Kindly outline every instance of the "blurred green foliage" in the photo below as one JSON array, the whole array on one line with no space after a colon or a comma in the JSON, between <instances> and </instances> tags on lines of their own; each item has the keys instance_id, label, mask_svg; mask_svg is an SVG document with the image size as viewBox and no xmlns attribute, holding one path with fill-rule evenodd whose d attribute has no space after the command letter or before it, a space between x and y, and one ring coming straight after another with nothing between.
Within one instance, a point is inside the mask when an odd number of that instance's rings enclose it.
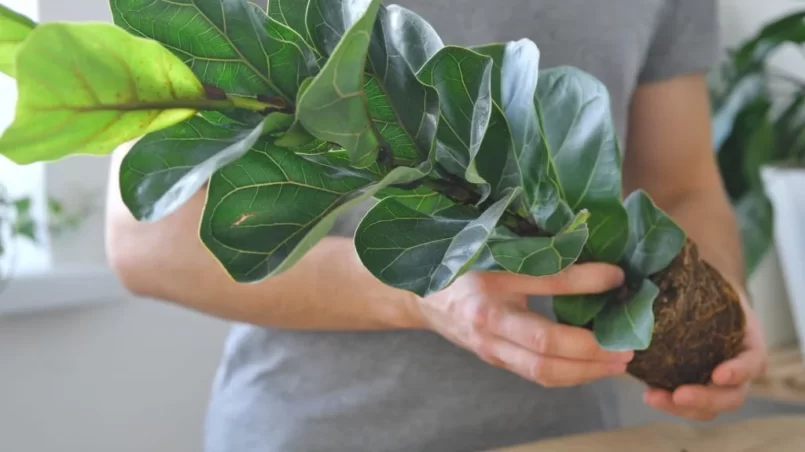
<instances>
[{"instance_id":1,"label":"blurred green foliage","mask_svg":"<svg viewBox=\"0 0 805 452\"><path fill-rule=\"evenodd\" d=\"M774 212L765 193L761 177L761 168L766 165L801 165L805 159L805 74L794 74L774 68L769 59L786 47L800 48L805 41L805 11L790 14L766 24L755 34L730 51L727 59L709 74L710 94L712 110L713 140L722 177L728 193L735 207L740 226L746 263L747 274L752 274L772 244Z\"/></svg>"}]
</instances>

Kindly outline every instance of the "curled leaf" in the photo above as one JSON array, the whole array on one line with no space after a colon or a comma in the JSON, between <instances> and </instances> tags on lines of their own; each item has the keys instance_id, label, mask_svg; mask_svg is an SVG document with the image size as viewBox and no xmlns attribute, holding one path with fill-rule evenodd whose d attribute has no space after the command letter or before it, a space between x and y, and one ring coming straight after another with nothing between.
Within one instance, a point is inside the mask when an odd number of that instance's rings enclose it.
<instances>
[{"instance_id":1,"label":"curled leaf","mask_svg":"<svg viewBox=\"0 0 805 452\"><path fill-rule=\"evenodd\" d=\"M120 188L122 199L136 219L143 221L157 221L172 213L192 197L209 179L214 172L243 156L259 139L263 130L262 125L252 129L239 129L218 127L197 116L184 122L148 135L136 143L123 159L120 170Z\"/></svg>"},{"instance_id":2,"label":"curled leaf","mask_svg":"<svg viewBox=\"0 0 805 452\"><path fill-rule=\"evenodd\" d=\"M483 212L468 206L454 205L428 213L425 209L416 210L392 197L382 200L368 212L361 222L355 234L355 243L358 254L365 267L378 279L392 286L405 289L423 296L442 290L470 269L487 244L505 210L519 194L519 190L512 190L502 199L494 203Z\"/></svg>"},{"instance_id":3,"label":"curled leaf","mask_svg":"<svg viewBox=\"0 0 805 452\"><path fill-rule=\"evenodd\" d=\"M380 0L372 0L354 23L352 23L338 42L321 71L308 85L298 101L297 116L302 126L311 134L321 140L336 143L344 147L348 152L353 165L365 167L376 161L380 143L379 137L373 126L367 106L366 94L364 90L364 68L371 37L371 33L380 3ZM330 42L328 37L325 42Z\"/></svg>"},{"instance_id":4,"label":"curled leaf","mask_svg":"<svg viewBox=\"0 0 805 452\"><path fill-rule=\"evenodd\" d=\"M230 165L215 173L209 183L208 196L203 215L200 234L203 242L237 282L258 281L288 269L330 231L340 215L368 200L380 190L393 184L410 182L425 176L427 168L397 168L381 178L368 171L353 170L323 157L308 159L285 149L279 148L266 141L261 141L240 159L237 165Z\"/></svg>"}]
</instances>

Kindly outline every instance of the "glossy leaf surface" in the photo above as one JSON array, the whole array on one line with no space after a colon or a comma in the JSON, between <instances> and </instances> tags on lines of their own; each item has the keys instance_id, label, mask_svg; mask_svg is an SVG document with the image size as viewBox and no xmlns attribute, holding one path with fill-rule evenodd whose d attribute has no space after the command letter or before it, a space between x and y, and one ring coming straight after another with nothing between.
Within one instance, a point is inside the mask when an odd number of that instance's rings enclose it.
<instances>
[{"instance_id":1,"label":"glossy leaf surface","mask_svg":"<svg viewBox=\"0 0 805 452\"><path fill-rule=\"evenodd\" d=\"M357 230L355 241L358 254L366 268L370 270L376 278L392 286L408 290L423 296L442 290L469 269L483 250L507 207L519 195L518 190L512 190L502 199L494 203L482 213L471 207L455 205L430 213L420 210L415 210L392 197L382 200L365 216Z\"/></svg>"},{"instance_id":2,"label":"glossy leaf surface","mask_svg":"<svg viewBox=\"0 0 805 452\"><path fill-rule=\"evenodd\" d=\"M651 276L668 266L681 250L686 238L684 231L666 214L656 206L649 196L643 190L637 190L629 195L625 203L629 216L629 238L625 257L630 271L645 277Z\"/></svg>"},{"instance_id":3,"label":"glossy leaf surface","mask_svg":"<svg viewBox=\"0 0 805 452\"><path fill-rule=\"evenodd\" d=\"M622 302L609 301L595 318L594 331L598 343L604 348L610 350L644 350L650 346L654 325L653 302L659 294L659 288L648 279L643 279L630 301Z\"/></svg>"},{"instance_id":4,"label":"glossy leaf surface","mask_svg":"<svg viewBox=\"0 0 805 452\"><path fill-rule=\"evenodd\" d=\"M245 0L109 0L115 24L137 35L157 40L183 60L203 82L216 86L227 93L253 96L262 95L281 97L288 103L295 101L297 91L303 79L315 73L318 68L315 54L299 34L268 16L258 7Z\"/></svg>"},{"instance_id":5,"label":"glossy leaf surface","mask_svg":"<svg viewBox=\"0 0 805 452\"><path fill-rule=\"evenodd\" d=\"M514 273L536 276L544 276L559 273L577 260L581 253L588 236L588 230L585 223L575 230L558 234L552 237L524 237L500 239L491 241L489 247L494 260L503 268Z\"/></svg>"},{"instance_id":6,"label":"glossy leaf surface","mask_svg":"<svg viewBox=\"0 0 805 452\"><path fill-rule=\"evenodd\" d=\"M381 179L376 180L370 172L354 171L342 167L343 161L328 163L326 159L313 161L286 150L262 141L235 164L226 167L214 174L209 183L208 197L202 220L201 237L206 246L212 251L234 279L241 282L257 281L288 269L314 245L329 232L339 215L368 200L377 192L388 185L406 183L423 177L426 172L415 168L397 168Z\"/></svg>"},{"instance_id":7,"label":"glossy leaf surface","mask_svg":"<svg viewBox=\"0 0 805 452\"><path fill-rule=\"evenodd\" d=\"M371 34L380 4L380 0L372 0L349 27L333 49L320 73L309 84L300 98L297 107L297 116L302 126L318 139L339 144L346 149L354 166L364 167L370 165L376 161L381 142L369 113L367 95L364 91L364 67L371 38ZM326 38L321 38L326 44L330 42L330 28Z\"/></svg>"},{"instance_id":8,"label":"glossy leaf surface","mask_svg":"<svg viewBox=\"0 0 805 452\"><path fill-rule=\"evenodd\" d=\"M608 93L603 84L592 76L580 70L566 67L542 70L536 96L540 109L540 117L564 198L573 212L586 208L590 213L589 225L590 235L587 246L591 258L598 261L616 263L622 255L628 238L627 215L622 204L621 193L621 156L611 113Z\"/></svg>"},{"instance_id":9,"label":"glossy leaf surface","mask_svg":"<svg viewBox=\"0 0 805 452\"><path fill-rule=\"evenodd\" d=\"M239 129L219 127L198 116L182 123L148 135L136 143L123 159L120 170L120 188L123 201L138 221L157 221L172 213L187 201L207 182L214 172L243 156L257 142L263 130L262 124L254 129Z\"/></svg>"}]
</instances>

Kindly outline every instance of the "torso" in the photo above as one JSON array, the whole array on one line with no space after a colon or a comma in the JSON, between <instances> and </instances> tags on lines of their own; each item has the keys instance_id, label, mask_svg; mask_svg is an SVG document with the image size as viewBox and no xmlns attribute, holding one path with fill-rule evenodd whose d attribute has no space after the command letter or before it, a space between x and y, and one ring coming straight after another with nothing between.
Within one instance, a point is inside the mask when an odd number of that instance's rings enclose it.
<instances>
[{"instance_id":1,"label":"torso","mask_svg":"<svg viewBox=\"0 0 805 452\"><path fill-rule=\"evenodd\" d=\"M492 1L460 0L401 0L395 2L416 12L433 25L446 44L472 45L528 38L535 42L540 50L540 66L544 68L563 65L575 66L599 78L607 87L610 93L613 113L621 138L625 138L628 105L642 67L643 57L647 51L666 0L612 0L602 1L580 0L514 0Z\"/></svg>"},{"instance_id":2,"label":"torso","mask_svg":"<svg viewBox=\"0 0 805 452\"><path fill-rule=\"evenodd\" d=\"M564 434L608 428L617 423L617 410L608 382L567 389L548 389L488 365L430 332L320 333L276 330L240 325L233 329L215 385L209 413L206 438L207 452L352 451L452 451L483 450ZM404 0L397 2L419 13L434 25L446 43L468 45L531 38L541 49L541 66L574 65L602 79L610 92L614 117L621 139L625 136L628 106L664 0L520 0L498 1L453 0ZM534 309L549 316L549 301L533 300Z\"/></svg>"}]
</instances>

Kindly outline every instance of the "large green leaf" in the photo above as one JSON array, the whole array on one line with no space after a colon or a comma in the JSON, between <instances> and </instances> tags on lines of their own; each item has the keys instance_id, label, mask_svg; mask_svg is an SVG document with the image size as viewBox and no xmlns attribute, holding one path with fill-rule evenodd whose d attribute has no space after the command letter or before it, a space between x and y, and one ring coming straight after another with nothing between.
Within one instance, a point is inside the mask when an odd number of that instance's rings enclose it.
<instances>
[{"instance_id":1,"label":"large green leaf","mask_svg":"<svg viewBox=\"0 0 805 452\"><path fill-rule=\"evenodd\" d=\"M594 323L594 333L598 343L604 348L613 351L636 350L644 350L649 347L653 333L654 325L653 303L659 293L659 288L648 279L643 279L631 297L628 301L611 299L595 318Z\"/></svg>"},{"instance_id":2,"label":"large green leaf","mask_svg":"<svg viewBox=\"0 0 805 452\"><path fill-rule=\"evenodd\" d=\"M392 42L396 51L408 64L414 72L418 72L432 56L444 46L442 40L433 27L424 19L414 12L401 6L392 4L387 6L384 17L385 27L391 26L393 33Z\"/></svg>"},{"instance_id":3,"label":"large green leaf","mask_svg":"<svg viewBox=\"0 0 805 452\"><path fill-rule=\"evenodd\" d=\"M562 199L561 188L558 184L549 149L540 129L538 110L535 100L538 86L540 51L531 40L523 39L503 44L494 44L476 47L475 50L491 57L494 61L494 70L492 71L493 97L502 110L509 128L513 144L512 155L506 155L503 180L508 181L519 179L520 184L524 189L526 207L536 219L538 225L553 235L563 228L573 217L573 212Z\"/></svg>"},{"instance_id":4,"label":"large green leaf","mask_svg":"<svg viewBox=\"0 0 805 452\"><path fill-rule=\"evenodd\" d=\"M371 0L302 0L296 1L278 0L269 4L269 14L296 30L304 29L304 33L320 53L324 55L330 55L347 29L354 23ZM407 8L393 4L387 6L381 5L375 32L382 32L375 38L380 45L389 45L394 48L378 49L382 52L390 52L395 59L399 55L415 73L443 46L441 39L431 25L420 16Z\"/></svg>"},{"instance_id":5,"label":"large green leaf","mask_svg":"<svg viewBox=\"0 0 805 452\"><path fill-rule=\"evenodd\" d=\"M450 46L444 47L429 60L420 70L417 75L425 83L434 87L439 95L441 119L438 126L435 158L441 165L454 174L473 184L482 184L483 190L487 195L491 192L491 188L479 173L476 158L480 151L490 120L493 104L491 93L491 81L492 59L464 48ZM500 160L499 143L486 142L495 149L486 150Z\"/></svg>"},{"instance_id":6,"label":"large green leaf","mask_svg":"<svg viewBox=\"0 0 805 452\"><path fill-rule=\"evenodd\" d=\"M380 4L380 0L371 0L365 10L361 12L359 18L352 23L333 49L321 72L311 81L302 94L297 105L297 117L304 128L318 139L339 144L345 148L349 154L352 165L362 167L368 166L376 162L381 141L370 117L367 102L367 96L364 90L364 69L372 31ZM315 3L321 8L320 1Z\"/></svg>"},{"instance_id":7,"label":"large green leaf","mask_svg":"<svg viewBox=\"0 0 805 452\"><path fill-rule=\"evenodd\" d=\"M611 112L609 97L606 87L593 76L578 69L567 67L558 67L541 71L535 100L540 108L541 120L565 199L573 211L587 209L591 214L589 222L590 234L587 246L591 259L615 264L622 256L628 239L627 216L622 204L621 183L621 154Z\"/></svg>"},{"instance_id":8,"label":"large green leaf","mask_svg":"<svg viewBox=\"0 0 805 452\"><path fill-rule=\"evenodd\" d=\"M427 27L416 21L416 17L404 14L398 9L388 9L381 7L374 28L369 52L368 71L371 76L366 79L366 92L369 103L369 111L376 129L391 148L394 157L399 163L408 165L430 159L433 152L439 117L439 99L435 89L420 82L409 59L418 58L409 46L417 44L410 41L412 30L429 31ZM434 50L440 43L434 44L431 40L432 45L421 49L421 57ZM431 34L427 34L421 39L434 39Z\"/></svg>"},{"instance_id":9,"label":"large green leaf","mask_svg":"<svg viewBox=\"0 0 805 452\"><path fill-rule=\"evenodd\" d=\"M308 30L306 21L307 9L312 2L311 0L304 1L296 0L269 0L267 7L267 14L275 20L293 30L303 38L315 50L314 43Z\"/></svg>"},{"instance_id":10,"label":"large green leaf","mask_svg":"<svg viewBox=\"0 0 805 452\"><path fill-rule=\"evenodd\" d=\"M514 273L535 276L544 276L558 273L574 263L579 257L588 238L588 228L586 223L582 223L573 229L561 232L552 237L500 237L491 239L488 246L495 262L505 269Z\"/></svg>"},{"instance_id":11,"label":"large green leaf","mask_svg":"<svg viewBox=\"0 0 805 452\"><path fill-rule=\"evenodd\" d=\"M750 191L737 201L735 208L741 236L746 274L751 276L757 267L765 256L773 240L773 206L762 191Z\"/></svg>"},{"instance_id":12,"label":"large green leaf","mask_svg":"<svg viewBox=\"0 0 805 452\"><path fill-rule=\"evenodd\" d=\"M509 191L506 197L494 203L482 213L469 206L455 205L431 214L412 209L390 197L380 201L363 219L355 234L356 249L364 265L377 278L388 285L407 290L423 296L442 290L470 268L484 248L509 204L517 197L519 189Z\"/></svg>"},{"instance_id":13,"label":"large green leaf","mask_svg":"<svg viewBox=\"0 0 805 452\"><path fill-rule=\"evenodd\" d=\"M686 238L684 231L669 217L660 209L656 206L647 193L641 190L637 190L628 196L625 202L629 217L629 238L625 257L629 270L635 274L648 277L666 268L682 249Z\"/></svg>"},{"instance_id":14,"label":"large green leaf","mask_svg":"<svg viewBox=\"0 0 805 452\"><path fill-rule=\"evenodd\" d=\"M207 203L203 215L200 234L203 241L235 280L241 282L257 281L288 269L329 232L338 217L348 210L366 201L383 188L390 185L408 183L424 176L428 170L404 167L396 168L379 181L373 178L371 172L350 170L337 164L328 164L303 157L284 149L275 147L266 141L260 141L234 165L230 165L215 173L210 180Z\"/></svg>"},{"instance_id":15,"label":"large green leaf","mask_svg":"<svg viewBox=\"0 0 805 452\"><path fill-rule=\"evenodd\" d=\"M553 304L553 311L558 321L575 326L584 326L591 322L600 311L605 307L607 303L613 301L612 296L609 292L604 294L569 295L558 297L554 297Z\"/></svg>"},{"instance_id":16,"label":"large green leaf","mask_svg":"<svg viewBox=\"0 0 805 452\"><path fill-rule=\"evenodd\" d=\"M123 200L136 219L143 221L157 221L172 213L194 195L209 179L214 172L241 157L256 143L263 131L263 124L253 129L240 129L216 126L197 116L184 122L144 137L124 157L120 170L120 189Z\"/></svg>"},{"instance_id":17,"label":"large green leaf","mask_svg":"<svg viewBox=\"0 0 805 452\"><path fill-rule=\"evenodd\" d=\"M419 82L407 58L414 60L426 52L433 52L438 43L413 52L410 47L412 30L432 31L416 20L416 16L402 14L399 9L379 6L373 27L365 73L363 77L363 100L374 130L380 135L377 139L387 143L397 164L412 165L430 158L434 144L438 119L438 96L434 89ZM336 38L342 35L365 10L367 1L337 1L317 0L308 6L307 25L319 50L329 56L339 42ZM350 73L350 81L364 62L349 54L352 66L339 64L339 82L343 82L345 70ZM326 120L333 125L331 131L340 131L352 128L339 109L339 114ZM366 126L362 117L357 124ZM365 134L364 129L356 129ZM328 63L333 61L332 55Z\"/></svg>"},{"instance_id":18,"label":"large green leaf","mask_svg":"<svg viewBox=\"0 0 805 452\"><path fill-rule=\"evenodd\" d=\"M395 187L389 187L379 192L375 197L379 199L384 199L387 197L393 197L396 202L404 205L418 212L429 214L434 214L458 204L449 198L425 186L419 186L412 189L406 189Z\"/></svg>"},{"instance_id":19,"label":"large green leaf","mask_svg":"<svg viewBox=\"0 0 805 452\"><path fill-rule=\"evenodd\" d=\"M225 101L207 99L203 87L189 69L171 53L156 42L136 37L110 24L96 23L46 23L36 27L18 50L16 67L18 95L15 120L0 139L0 152L18 163L55 160L72 154L107 154L123 143L182 121L196 113L196 109L217 108Z\"/></svg>"},{"instance_id":20,"label":"large green leaf","mask_svg":"<svg viewBox=\"0 0 805 452\"><path fill-rule=\"evenodd\" d=\"M178 55L204 83L215 85L228 93L253 96L258 95L277 96L290 103L295 100L297 91L303 79L314 74L318 68L315 54L298 33L264 14L259 8L245 0L110 0L114 23L133 33L157 40Z\"/></svg>"},{"instance_id":21,"label":"large green leaf","mask_svg":"<svg viewBox=\"0 0 805 452\"><path fill-rule=\"evenodd\" d=\"M14 77L14 61L17 49L21 43L25 40L36 25L32 20L0 4L0 71L10 76Z\"/></svg>"}]
</instances>

